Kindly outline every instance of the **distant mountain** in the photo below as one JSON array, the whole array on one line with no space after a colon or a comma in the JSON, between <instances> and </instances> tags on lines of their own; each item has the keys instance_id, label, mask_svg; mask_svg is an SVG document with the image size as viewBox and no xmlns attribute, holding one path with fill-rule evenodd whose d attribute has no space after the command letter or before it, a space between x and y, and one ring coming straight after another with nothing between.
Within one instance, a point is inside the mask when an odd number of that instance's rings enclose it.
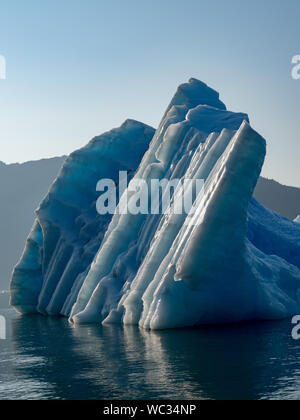
<instances>
[{"instance_id":1,"label":"distant mountain","mask_svg":"<svg viewBox=\"0 0 300 420\"><path fill-rule=\"evenodd\" d=\"M34 218L34 212L42 198L47 192L51 183L57 175L65 158L60 156L59 158L47 159L19 164L6 165L0 161L0 291L8 288L12 269L20 257L24 246L24 242L32 225Z\"/></svg>"},{"instance_id":2,"label":"distant mountain","mask_svg":"<svg viewBox=\"0 0 300 420\"><path fill-rule=\"evenodd\" d=\"M255 198L259 200L263 205L292 220L294 220L300 213L300 188L285 186L273 180L267 179L261 177L258 182L255 193Z\"/></svg>"}]
</instances>

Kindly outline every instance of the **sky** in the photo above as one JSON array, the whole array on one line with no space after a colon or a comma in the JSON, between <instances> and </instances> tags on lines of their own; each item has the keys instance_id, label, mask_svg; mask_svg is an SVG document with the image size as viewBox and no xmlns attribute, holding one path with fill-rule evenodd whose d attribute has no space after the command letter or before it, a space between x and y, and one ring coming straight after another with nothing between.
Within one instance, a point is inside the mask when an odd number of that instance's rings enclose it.
<instances>
[{"instance_id":1,"label":"sky","mask_svg":"<svg viewBox=\"0 0 300 420\"><path fill-rule=\"evenodd\" d=\"M253 127L267 139L268 149L263 175L286 184L300 187L299 165L300 147L300 81L292 78L292 57L300 54L299 28L300 12L300 0L150 0L6 0L1 2L0 15L0 54L6 57L7 79L0 81L0 160L7 163L20 162L67 154L84 145L93 137L121 124L126 118L132 118L156 127L178 85L194 76L220 92L220 97L230 110L248 113Z\"/></svg>"}]
</instances>

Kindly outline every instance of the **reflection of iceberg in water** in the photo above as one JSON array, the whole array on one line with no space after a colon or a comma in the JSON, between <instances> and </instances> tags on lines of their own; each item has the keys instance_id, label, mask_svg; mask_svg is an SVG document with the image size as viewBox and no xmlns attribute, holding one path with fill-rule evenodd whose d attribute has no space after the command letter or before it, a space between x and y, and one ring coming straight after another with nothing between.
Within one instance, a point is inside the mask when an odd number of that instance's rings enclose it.
<instances>
[{"instance_id":1,"label":"reflection of iceberg in water","mask_svg":"<svg viewBox=\"0 0 300 420\"><path fill-rule=\"evenodd\" d=\"M253 324L187 330L148 332L133 327L111 326L102 327L91 325L69 328L65 319L43 319L39 317L23 317L14 321L13 332L13 339L18 359L28 361L24 364L16 363L14 370L20 384L26 382L27 392L31 392L30 383L42 385L37 398L77 399L230 399L299 398L300 379L299 370L300 349L298 343L290 338L290 324L286 322Z\"/></svg>"}]
</instances>

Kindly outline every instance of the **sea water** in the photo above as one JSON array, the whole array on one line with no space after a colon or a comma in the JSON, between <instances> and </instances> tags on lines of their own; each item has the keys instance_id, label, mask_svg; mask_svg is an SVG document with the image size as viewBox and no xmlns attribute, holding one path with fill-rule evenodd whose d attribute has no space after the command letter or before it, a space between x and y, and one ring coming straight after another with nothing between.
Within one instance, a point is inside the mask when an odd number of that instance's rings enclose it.
<instances>
[{"instance_id":1,"label":"sea water","mask_svg":"<svg viewBox=\"0 0 300 420\"><path fill-rule=\"evenodd\" d=\"M0 399L66 399L70 400L91 399L224 399L300 399L300 341L293 340L291 336L292 326L290 320L275 322L261 322L222 326L213 326L194 329L160 331L150 332L134 327L88 325L73 327L65 318L45 318L41 316L19 316L12 309L2 308L0 313L7 321L7 340L0 340Z\"/></svg>"}]
</instances>

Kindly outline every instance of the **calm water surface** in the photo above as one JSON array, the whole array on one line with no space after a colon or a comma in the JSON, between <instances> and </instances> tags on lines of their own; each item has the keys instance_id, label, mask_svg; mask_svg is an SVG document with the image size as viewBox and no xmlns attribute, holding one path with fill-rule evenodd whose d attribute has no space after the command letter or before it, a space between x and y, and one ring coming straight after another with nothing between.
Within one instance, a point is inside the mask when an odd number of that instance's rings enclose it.
<instances>
[{"instance_id":1,"label":"calm water surface","mask_svg":"<svg viewBox=\"0 0 300 420\"><path fill-rule=\"evenodd\" d=\"M6 316L8 327L8 339L0 342L0 399L266 399L300 399L300 342L291 339L291 322L268 322L229 326L197 329L155 332L142 331L135 327L105 326L71 327L65 319L50 319L37 316L23 317L17 316L12 309L0 309L0 314Z\"/></svg>"}]
</instances>

